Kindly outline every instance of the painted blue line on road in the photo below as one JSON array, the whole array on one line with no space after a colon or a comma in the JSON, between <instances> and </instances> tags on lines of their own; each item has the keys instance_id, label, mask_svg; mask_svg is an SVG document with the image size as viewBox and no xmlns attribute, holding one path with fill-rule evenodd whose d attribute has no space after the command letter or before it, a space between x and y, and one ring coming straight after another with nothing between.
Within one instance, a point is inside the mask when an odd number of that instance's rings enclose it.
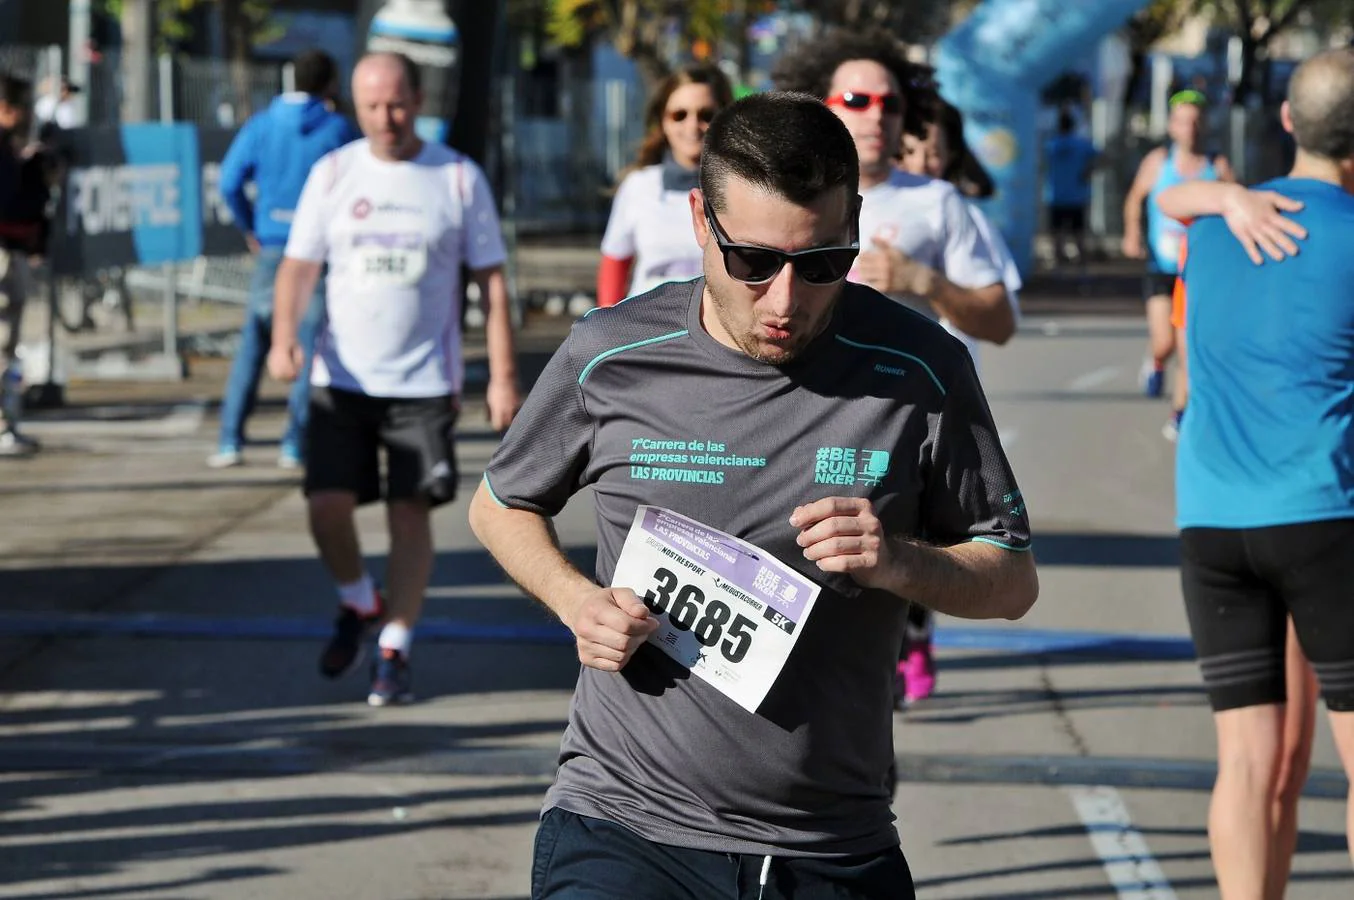
<instances>
[{"instance_id":1,"label":"painted blue line on road","mask_svg":"<svg viewBox=\"0 0 1354 900\"><path fill-rule=\"evenodd\" d=\"M1004 628L942 627L936 630L934 641L937 648L953 650L981 650L1025 654L1061 653L1123 659L1190 660L1196 658L1191 638L1183 636L1146 636L1134 634L1064 630Z\"/></svg>"},{"instance_id":2,"label":"painted blue line on road","mask_svg":"<svg viewBox=\"0 0 1354 900\"><path fill-rule=\"evenodd\" d=\"M0 637L88 637L113 636L166 638L292 640L322 639L331 633L331 625L321 617L295 618L260 616L194 616L162 613L108 614L0 613ZM1187 637L1149 636L1065 630L960 627L939 627L934 642L940 649L986 651L1031 655L1058 653L1096 658L1182 660L1194 659L1193 645ZM417 628L420 641L434 641L571 645L574 639L562 625L547 622L510 624L481 623L431 617L421 620Z\"/></svg>"}]
</instances>

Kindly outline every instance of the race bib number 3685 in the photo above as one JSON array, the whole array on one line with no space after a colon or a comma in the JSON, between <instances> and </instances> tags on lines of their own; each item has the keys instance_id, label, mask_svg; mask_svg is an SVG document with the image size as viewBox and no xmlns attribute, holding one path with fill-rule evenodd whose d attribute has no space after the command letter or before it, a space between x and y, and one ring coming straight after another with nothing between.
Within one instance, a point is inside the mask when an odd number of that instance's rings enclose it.
<instances>
[{"instance_id":1,"label":"race bib number 3685","mask_svg":"<svg viewBox=\"0 0 1354 900\"><path fill-rule=\"evenodd\" d=\"M782 670L821 591L819 586L752 544L660 507L641 506L637 511L612 578L612 586L629 588L642 598L661 625L648 640L673 659L747 709L756 711Z\"/></svg>"}]
</instances>

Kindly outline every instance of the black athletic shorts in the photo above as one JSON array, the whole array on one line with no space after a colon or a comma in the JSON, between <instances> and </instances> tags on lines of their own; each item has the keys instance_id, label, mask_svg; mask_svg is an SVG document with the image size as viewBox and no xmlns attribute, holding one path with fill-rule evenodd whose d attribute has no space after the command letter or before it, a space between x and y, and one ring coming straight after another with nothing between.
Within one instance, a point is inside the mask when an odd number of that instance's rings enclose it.
<instances>
[{"instance_id":1,"label":"black athletic shorts","mask_svg":"<svg viewBox=\"0 0 1354 900\"><path fill-rule=\"evenodd\" d=\"M307 433L307 456L304 489L307 495L322 491L344 491L356 494L359 504L424 497L433 507L455 499L458 474L454 449L454 428L457 417L456 398L449 396L429 398L382 398L326 387L312 388ZM380 449L385 451L385 476L382 480Z\"/></svg>"},{"instance_id":2,"label":"black athletic shorts","mask_svg":"<svg viewBox=\"0 0 1354 900\"><path fill-rule=\"evenodd\" d=\"M1250 529L1187 528L1182 533L1182 587L1191 630L1210 702L1215 711L1285 702L1285 651L1287 620L1291 613L1299 643L1315 669L1328 709L1338 712L1354 711L1354 518Z\"/></svg>"},{"instance_id":3,"label":"black athletic shorts","mask_svg":"<svg viewBox=\"0 0 1354 900\"><path fill-rule=\"evenodd\" d=\"M1142 284L1142 298L1144 302L1158 296L1170 299L1173 295L1177 275L1159 271L1154 266L1148 268L1143 277Z\"/></svg>"},{"instance_id":4,"label":"black athletic shorts","mask_svg":"<svg viewBox=\"0 0 1354 900\"><path fill-rule=\"evenodd\" d=\"M774 857L770 863L764 891L759 883L765 857L689 849L653 843L617 823L571 813L558 807L546 810L537 832L531 878L531 900L758 900L916 900L912 877L901 850L895 846L879 853L830 858Z\"/></svg>"},{"instance_id":5,"label":"black athletic shorts","mask_svg":"<svg viewBox=\"0 0 1354 900\"><path fill-rule=\"evenodd\" d=\"M1049 206L1049 227L1051 231L1056 232L1066 230L1079 234L1084 233L1086 228L1086 211L1084 207L1076 206Z\"/></svg>"}]
</instances>

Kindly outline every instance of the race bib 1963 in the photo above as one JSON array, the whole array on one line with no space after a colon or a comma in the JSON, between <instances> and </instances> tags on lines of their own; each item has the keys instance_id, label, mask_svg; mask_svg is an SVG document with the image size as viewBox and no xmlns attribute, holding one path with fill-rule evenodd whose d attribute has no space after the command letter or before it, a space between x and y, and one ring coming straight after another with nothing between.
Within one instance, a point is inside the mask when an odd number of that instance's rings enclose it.
<instances>
[{"instance_id":1,"label":"race bib 1963","mask_svg":"<svg viewBox=\"0 0 1354 900\"><path fill-rule=\"evenodd\" d=\"M753 713L774 684L798 638L820 592L819 586L752 544L660 507L640 506L616 566L611 586L633 589L658 619L661 626L648 640L673 659Z\"/></svg>"}]
</instances>

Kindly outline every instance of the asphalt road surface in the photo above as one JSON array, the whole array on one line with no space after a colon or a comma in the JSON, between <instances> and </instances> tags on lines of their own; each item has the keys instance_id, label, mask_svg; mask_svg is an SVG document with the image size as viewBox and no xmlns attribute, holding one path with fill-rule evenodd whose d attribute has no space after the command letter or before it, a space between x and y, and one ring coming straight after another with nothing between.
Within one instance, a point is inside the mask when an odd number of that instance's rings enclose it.
<instances>
[{"instance_id":1,"label":"asphalt road surface","mask_svg":"<svg viewBox=\"0 0 1354 900\"><path fill-rule=\"evenodd\" d=\"M362 675L328 683L316 675L316 657L332 612L333 594L313 556L294 476L271 467L276 445L252 446L247 468L211 473L201 463L213 446L212 386L193 383L180 397L71 406L32 423L49 450L29 462L0 461L0 898L180 898L274 900L526 897L534 823L551 770L578 663L549 618L506 583L469 534L463 501L436 514L438 557L424 631L413 655L419 703L404 709L369 710ZM983 378L1034 520L1043 596L1020 623L940 622L940 684L936 697L896 720L899 829L922 899L1009 900L1208 898L1215 896L1204 831L1214 748L1210 716L1186 637L1172 524L1172 446L1159 434L1168 408L1138 396L1135 381L1145 334L1140 320L1102 316L1029 319L1008 348L986 351ZM1354 891L1343 833L1345 783L1323 721L1301 822L1292 900L1348 898ZM473 405L462 426L463 494L471 492L497 440ZM558 521L563 541L584 561L592 550L590 510L583 495ZM360 516L366 552L384 553L381 512ZM275 404L255 424L260 437L281 432Z\"/></svg>"}]
</instances>

